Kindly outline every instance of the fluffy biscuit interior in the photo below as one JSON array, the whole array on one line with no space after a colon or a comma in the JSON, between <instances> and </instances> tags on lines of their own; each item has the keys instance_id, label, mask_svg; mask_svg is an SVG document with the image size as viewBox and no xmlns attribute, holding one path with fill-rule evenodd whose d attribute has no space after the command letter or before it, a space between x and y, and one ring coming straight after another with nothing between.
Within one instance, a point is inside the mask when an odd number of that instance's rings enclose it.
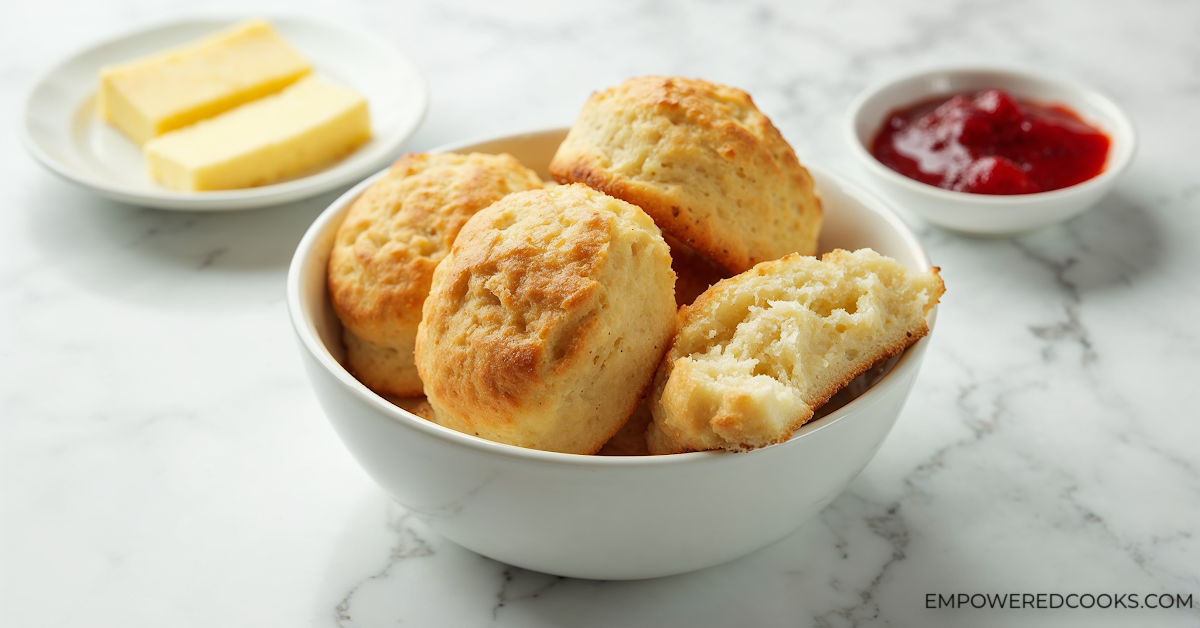
<instances>
[{"instance_id":1,"label":"fluffy biscuit interior","mask_svg":"<svg viewBox=\"0 0 1200 628\"><path fill-rule=\"evenodd\" d=\"M659 453L692 450L753 448L785 440L840 388L880 360L899 352L927 332L925 317L944 290L936 271L919 274L867 248L855 252L835 251L820 259L795 255L759 265L752 270L715 285L693 305L682 310L682 326L659 374L654 411Z\"/></svg>"}]
</instances>

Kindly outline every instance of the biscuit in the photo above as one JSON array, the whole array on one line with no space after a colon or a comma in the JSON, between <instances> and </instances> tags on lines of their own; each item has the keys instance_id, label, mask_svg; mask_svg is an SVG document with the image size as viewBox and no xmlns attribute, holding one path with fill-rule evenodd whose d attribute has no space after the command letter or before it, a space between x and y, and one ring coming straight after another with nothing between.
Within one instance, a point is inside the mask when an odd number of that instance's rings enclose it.
<instances>
[{"instance_id":1,"label":"biscuit","mask_svg":"<svg viewBox=\"0 0 1200 628\"><path fill-rule=\"evenodd\" d=\"M389 339L381 340L379 344L365 340L352 332L349 326L343 325L342 341L346 349L346 367L360 382L379 394L410 396L422 394L422 389L413 358L416 324L399 325Z\"/></svg>"},{"instance_id":2,"label":"biscuit","mask_svg":"<svg viewBox=\"0 0 1200 628\"><path fill-rule=\"evenodd\" d=\"M680 309L679 331L657 372L649 399L653 420L646 436L652 454L721 449L746 450L785 441L837 391L884 359L901 352L928 332L926 316L945 290L937 268L920 274L869 249L854 251L835 250L819 259L792 254L715 284L692 305Z\"/></svg>"},{"instance_id":3,"label":"biscuit","mask_svg":"<svg viewBox=\"0 0 1200 628\"><path fill-rule=\"evenodd\" d=\"M791 253L814 255L823 212L810 175L797 159L795 153L766 116L759 112L748 95L740 90L700 80L651 76L630 79L618 86L591 95L550 164L549 171L559 182L579 182L642 207L665 233L679 239L733 273L744 272L759 262L776 259Z\"/></svg>"},{"instance_id":4,"label":"biscuit","mask_svg":"<svg viewBox=\"0 0 1200 628\"><path fill-rule=\"evenodd\" d=\"M646 439L647 428L652 420L652 415L648 405L644 402L639 403L633 414L625 425L603 445L596 455L609 456L641 456L650 455Z\"/></svg>"},{"instance_id":5,"label":"biscuit","mask_svg":"<svg viewBox=\"0 0 1200 628\"><path fill-rule=\"evenodd\" d=\"M423 397L410 397L402 398L389 395L385 395L386 399L395 405L412 414L420 418L432 421L432 410L427 400Z\"/></svg>"},{"instance_id":6,"label":"biscuit","mask_svg":"<svg viewBox=\"0 0 1200 628\"><path fill-rule=\"evenodd\" d=\"M675 295L677 306L689 305L714 283L731 275L725 269L687 245L664 233L664 238L671 251L673 269L676 273Z\"/></svg>"},{"instance_id":7,"label":"biscuit","mask_svg":"<svg viewBox=\"0 0 1200 628\"><path fill-rule=\"evenodd\" d=\"M413 347L423 305L436 266L449 250L463 225L477 212L510 193L543 187L540 177L510 155L448 154L409 154L399 159L380 180L367 189L353 204L338 231L328 266L328 289L333 307L344 327L343 338L347 351L346 366L359 380L376 392L404 397L423 394L413 359Z\"/></svg>"},{"instance_id":8,"label":"biscuit","mask_svg":"<svg viewBox=\"0 0 1200 628\"><path fill-rule=\"evenodd\" d=\"M819 419L833 413L856 399L882 380L885 375L889 373L902 356L902 351L879 362L855 378L833 395L823 404L815 410L813 416L810 421Z\"/></svg>"},{"instance_id":9,"label":"biscuit","mask_svg":"<svg viewBox=\"0 0 1200 628\"><path fill-rule=\"evenodd\" d=\"M675 329L674 277L668 248L653 220L637 207L579 184L512 194L475 215L463 228L449 255L436 270L417 336L416 363L436 423L487 439L528 448L592 455L626 423L651 379Z\"/></svg>"}]
</instances>

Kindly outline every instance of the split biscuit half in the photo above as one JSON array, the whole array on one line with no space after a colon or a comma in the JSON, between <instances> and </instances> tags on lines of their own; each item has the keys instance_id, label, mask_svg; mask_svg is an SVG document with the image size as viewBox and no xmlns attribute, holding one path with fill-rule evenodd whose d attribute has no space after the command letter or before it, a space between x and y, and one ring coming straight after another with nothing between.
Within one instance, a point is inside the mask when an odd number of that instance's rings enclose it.
<instances>
[{"instance_id":1,"label":"split biscuit half","mask_svg":"<svg viewBox=\"0 0 1200 628\"><path fill-rule=\"evenodd\" d=\"M867 248L852 252L836 250L818 258L793 255L760 264L749 271L715 284L691 305L680 309L678 334L658 370L649 400L653 419L646 435L651 454L724 449L739 452L785 441L837 391L876 364L904 350L928 332L926 316L945 290L937 268L918 273Z\"/></svg>"}]
</instances>

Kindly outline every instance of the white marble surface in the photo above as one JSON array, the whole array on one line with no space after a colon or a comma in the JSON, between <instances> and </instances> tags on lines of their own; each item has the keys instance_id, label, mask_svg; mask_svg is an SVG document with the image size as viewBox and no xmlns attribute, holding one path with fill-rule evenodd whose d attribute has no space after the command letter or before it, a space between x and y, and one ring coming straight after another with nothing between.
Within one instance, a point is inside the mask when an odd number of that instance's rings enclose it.
<instances>
[{"instance_id":1,"label":"white marble surface","mask_svg":"<svg viewBox=\"0 0 1200 628\"><path fill-rule=\"evenodd\" d=\"M224 215L164 213L102 201L46 173L20 148L15 132L24 89L48 65L87 41L186 11L192 3L137 0L8 2L0 30L0 308L0 624L7 626L817 626L1200 625L1198 610L926 610L926 593L1181 593L1200 601L1200 331L1200 169L1200 5L1181 2L874 2L776 3L403 4L384 2L216 2L212 7L237 12L296 11L355 24L384 36L411 56L431 84L431 112L409 149L569 122L590 90L642 73L696 75L744 87L776 123L802 156L863 180L841 140L841 113L858 90L889 73L948 60L1014 63L1073 77L1107 92L1131 113L1143 140L1135 163L1110 197L1079 219L1019 240L987 242L959 238L914 222L949 286L922 375L894 432L862 476L813 523L774 546L725 566L677 578L623 583L564 580L509 568L442 541L383 496L341 447L307 386L285 314L283 278L292 250L308 224L334 195L272 209Z\"/></svg>"}]
</instances>

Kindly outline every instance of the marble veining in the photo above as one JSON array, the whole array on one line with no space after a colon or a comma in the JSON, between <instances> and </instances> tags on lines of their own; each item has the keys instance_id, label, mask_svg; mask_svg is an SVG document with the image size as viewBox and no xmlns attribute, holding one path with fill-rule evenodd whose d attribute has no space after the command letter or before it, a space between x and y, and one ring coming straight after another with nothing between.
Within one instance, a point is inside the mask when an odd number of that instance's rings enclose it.
<instances>
[{"instance_id":1,"label":"marble veining","mask_svg":"<svg viewBox=\"0 0 1200 628\"><path fill-rule=\"evenodd\" d=\"M1107 93L1130 112L1140 136L1139 154L1112 194L1076 220L1013 240L970 240L930 227L900 208L942 271L948 288L921 376L896 427L872 463L821 515L781 542L727 565L683 576L640 582L589 582L525 571L471 553L429 531L418 517L453 516L456 504L411 514L377 489L341 447L309 389L286 318L284 279L290 256L309 223L339 192L275 208L227 214L172 214L99 199L39 168L12 133L0 138L0 508L0 624L27 626L814 626L1200 626L1200 392L1194 381L1200 372L1200 177L1193 154L1200 130L1200 5L1175 2L985 0L757 2L619 1L596 4L433 2L218 0L205 11L300 13L368 29L408 53L431 86L430 113L407 148L421 150L465 139L569 123L590 91L645 72L699 76L744 87L806 160L864 181L842 140L842 112L860 89L895 72L947 62L1012 64L1075 78ZM0 25L0 114L16 129L30 81L65 54L121 30L195 12L182 0L54 0L14 5ZM1167 593L1193 596L1196 610L927 610L926 594L974 593Z\"/></svg>"},{"instance_id":2,"label":"marble veining","mask_svg":"<svg viewBox=\"0 0 1200 628\"><path fill-rule=\"evenodd\" d=\"M397 537L397 544L390 549L387 565L380 571L369 576L364 580L354 585L336 607L337 626L355 626L354 618L349 614L353 600L357 592L366 584L386 580L391 569L399 562L407 559L434 556L435 552L429 543L407 524L412 515L408 513L396 514L392 512L389 517L388 527Z\"/></svg>"}]
</instances>

